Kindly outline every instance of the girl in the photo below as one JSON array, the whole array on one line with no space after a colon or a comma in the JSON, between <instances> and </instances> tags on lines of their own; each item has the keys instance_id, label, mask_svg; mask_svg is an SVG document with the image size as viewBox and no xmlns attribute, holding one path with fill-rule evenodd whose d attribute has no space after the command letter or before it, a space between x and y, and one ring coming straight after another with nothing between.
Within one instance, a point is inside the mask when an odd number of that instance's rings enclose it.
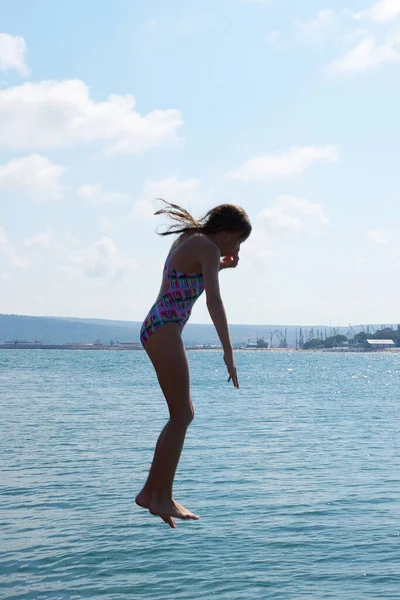
<instances>
[{"instance_id":1,"label":"girl","mask_svg":"<svg viewBox=\"0 0 400 600\"><path fill-rule=\"evenodd\" d=\"M187 356L181 336L182 330L190 315L193 304L205 289L207 307L222 345L226 367L235 388L239 388L237 373L224 306L220 294L218 274L221 269L237 267L241 243L249 237L252 228L248 216L242 208L229 204L220 205L212 209L201 219L197 221L184 209L163 200L165 207L154 214L164 214L178 222L160 235L180 234L172 246L165 263L160 291L156 301L142 325L140 339L155 369L159 383L168 405L170 418L158 438L153 461L146 483L136 498L136 503L154 515L158 515L173 528L177 527L174 518L198 520L197 516L175 501L172 494L173 482L188 426L195 415L190 394L190 383Z\"/></svg>"}]
</instances>

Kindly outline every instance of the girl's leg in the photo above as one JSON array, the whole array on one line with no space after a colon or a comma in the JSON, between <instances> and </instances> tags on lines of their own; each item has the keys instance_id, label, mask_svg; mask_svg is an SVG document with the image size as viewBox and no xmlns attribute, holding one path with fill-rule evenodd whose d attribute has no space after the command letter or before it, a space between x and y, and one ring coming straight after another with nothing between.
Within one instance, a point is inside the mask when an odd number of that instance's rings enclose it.
<instances>
[{"instance_id":1,"label":"girl's leg","mask_svg":"<svg viewBox=\"0 0 400 600\"><path fill-rule=\"evenodd\" d=\"M168 404L170 418L160 435L156 447L154 457L146 483L136 500L139 505L148 508L152 514L159 515L174 528L175 524L173 517L184 519L197 519L198 517L174 501L172 494L173 482L184 441L187 429L194 416L194 410L190 395L190 381L187 357L178 325L173 323L169 323L157 329L147 341L145 348L151 360L156 371L159 383Z\"/></svg>"}]
</instances>

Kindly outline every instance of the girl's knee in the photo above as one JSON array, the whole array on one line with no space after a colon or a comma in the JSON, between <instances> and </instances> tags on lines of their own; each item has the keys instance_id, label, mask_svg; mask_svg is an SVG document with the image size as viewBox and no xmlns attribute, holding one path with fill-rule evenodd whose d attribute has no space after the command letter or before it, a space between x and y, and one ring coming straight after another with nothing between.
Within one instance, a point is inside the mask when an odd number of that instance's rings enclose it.
<instances>
[{"instance_id":1,"label":"girl's knee","mask_svg":"<svg viewBox=\"0 0 400 600\"><path fill-rule=\"evenodd\" d=\"M179 416L181 422L187 427L188 427L193 420L194 418L194 411L193 407L191 407L186 410L182 411L182 412Z\"/></svg>"},{"instance_id":2,"label":"girl's knee","mask_svg":"<svg viewBox=\"0 0 400 600\"><path fill-rule=\"evenodd\" d=\"M194 418L194 408L191 402L187 405L178 410L174 411L170 414L170 419L180 425L186 427L188 427Z\"/></svg>"}]
</instances>

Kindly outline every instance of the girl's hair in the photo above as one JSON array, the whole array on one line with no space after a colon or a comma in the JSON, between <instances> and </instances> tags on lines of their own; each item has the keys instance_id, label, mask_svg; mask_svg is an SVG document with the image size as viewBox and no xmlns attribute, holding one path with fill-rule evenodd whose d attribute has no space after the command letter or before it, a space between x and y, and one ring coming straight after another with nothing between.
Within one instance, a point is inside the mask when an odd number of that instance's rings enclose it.
<instances>
[{"instance_id":1,"label":"girl's hair","mask_svg":"<svg viewBox=\"0 0 400 600\"><path fill-rule=\"evenodd\" d=\"M179 206L160 199L166 207L158 210L153 214L157 215L164 214L178 223L169 226L167 230L158 234L164 236L174 234L179 234L189 232L197 232L207 234L214 234L220 232L242 233L242 240L248 238L251 232L252 228L249 218L245 211L239 206L231 204L222 204L208 211L201 219L197 220L186 210Z\"/></svg>"}]
</instances>

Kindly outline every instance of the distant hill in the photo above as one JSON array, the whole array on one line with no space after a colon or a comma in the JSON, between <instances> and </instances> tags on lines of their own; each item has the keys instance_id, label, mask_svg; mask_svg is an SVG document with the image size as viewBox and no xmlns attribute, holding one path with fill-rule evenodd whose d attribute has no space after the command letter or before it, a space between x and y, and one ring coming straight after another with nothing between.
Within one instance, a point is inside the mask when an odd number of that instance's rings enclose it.
<instances>
[{"instance_id":1,"label":"distant hill","mask_svg":"<svg viewBox=\"0 0 400 600\"><path fill-rule=\"evenodd\" d=\"M141 322L80 318L58 317L38 317L0 314L0 341L11 340L38 340L51 344L60 344L70 342L94 342L98 340L103 343L110 343L111 340L120 342L139 341ZM233 325L229 325L233 344L242 344L249 341L255 342L257 338L264 338L268 343L272 339L273 346L278 347L287 330L287 341L289 346L294 346L296 337L300 332L300 327L280 325ZM187 345L202 344L220 344L214 326L210 324L196 324L188 323L184 331L184 340ZM319 332L330 332L330 328L325 326L303 327L303 334L307 331L308 337L314 337ZM362 330L361 326L353 327L353 331L357 333ZM346 335L349 329L344 327L339 331Z\"/></svg>"},{"instance_id":2,"label":"distant hill","mask_svg":"<svg viewBox=\"0 0 400 600\"><path fill-rule=\"evenodd\" d=\"M93 342L99 339L102 343L108 343L112 340L127 341L139 341L140 323L132 323L128 326L122 326L112 321L94 322L84 319L68 319L52 317L36 317L16 315L2 315L0 317L0 341L10 340L39 340L46 343L57 344L69 342Z\"/></svg>"}]
</instances>

